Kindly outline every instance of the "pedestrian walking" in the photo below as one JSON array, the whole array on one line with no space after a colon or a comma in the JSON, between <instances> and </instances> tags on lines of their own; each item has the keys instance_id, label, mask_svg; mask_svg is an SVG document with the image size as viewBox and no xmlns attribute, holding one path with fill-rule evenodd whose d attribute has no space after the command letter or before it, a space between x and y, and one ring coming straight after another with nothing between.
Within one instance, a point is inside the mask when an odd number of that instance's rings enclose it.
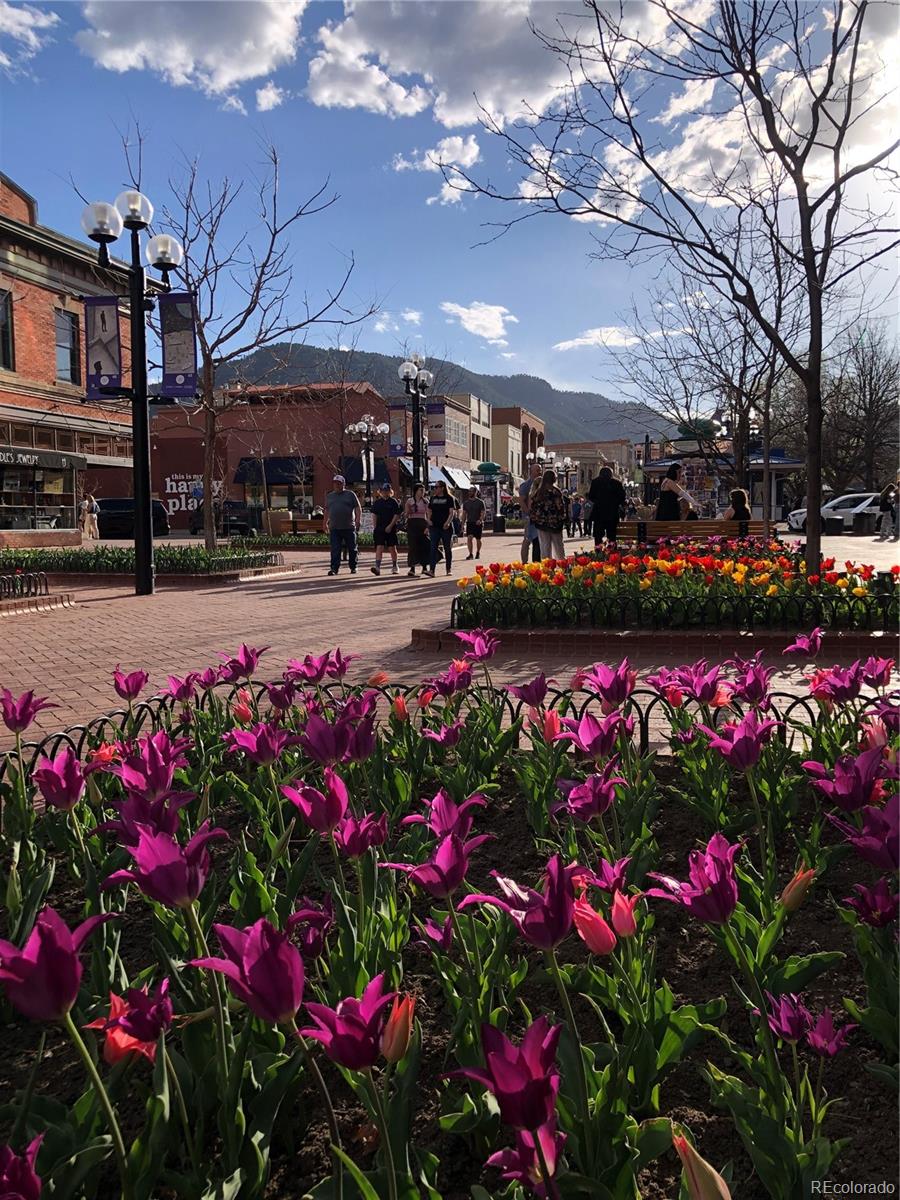
<instances>
[{"instance_id":1,"label":"pedestrian walking","mask_svg":"<svg viewBox=\"0 0 900 1200\"><path fill-rule=\"evenodd\" d=\"M483 533L484 519L486 507L483 499L479 496L477 487L472 486L469 490L468 498L463 502L463 509L465 516L465 531L467 539L467 560L472 560L474 547L474 558L480 559Z\"/></svg>"},{"instance_id":2,"label":"pedestrian walking","mask_svg":"<svg viewBox=\"0 0 900 1200\"><path fill-rule=\"evenodd\" d=\"M617 526L626 506L626 495L622 482L615 478L612 470L608 465L600 468L597 476L592 482L588 494L592 505L592 520L595 548L599 548L605 536L609 544L615 543L617 536Z\"/></svg>"},{"instance_id":3,"label":"pedestrian walking","mask_svg":"<svg viewBox=\"0 0 900 1200\"><path fill-rule=\"evenodd\" d=\"M572 498L571 515L572 527L573 535L582 536L584 531L582 521L583 506L581 496L577 494Z\"/></svg>"},{"instance_id":4,"label":"pedestrian walking","mask_svg":"<svg viewBox=\"0 0 900 1200\"><path fill-rule=\"evenodd\" d=\"M541 476L542 470L538 463L532 463L529 474L529 478L520 485L518 491L520 503L520 510L525 521L523 533L523 539L520 551L520 558L523 563L528 561L530 550L533 561L538 562L541 556L538 531L531 521L529 499L533 487L537 486Z\"/></svg>"},{"instance_id":5,"label":"pedestrian walking","mask_svg":"<svg viewBox=\"0 0 900 1200\"><path fill-rule=\"evenodd\" d=\"M342 550L346 549L351 576L357 573L358 549L358 535L361 517L361 506L358 498L352 490L346 488L346 481L343 475L337 474L333 476L334 489L325 496L324 529L329 536L330 546L330 563L329 576L336 576L339 572Z\"/></svg>"},{"instance_id":6,"label":"pedestrian walking","mask_svg":"<svg viewBox=\"0 0 900 1200\"><path fill-rule=\"evenodd\" d=\"M880 521L879 540L886 540L890 539L897 540L900 535L897 524L897 489L891 484L884 489L879 498L879 509L881 516Z\"/></svg>"},{"instance_id":7,"label":"pedestrian walking","mask_svg":"<svg viewBox=\"0 0 900 1200\"><path fill-rule=\"evenodd\" d=\"M446 575L451 574L452 558L452 524L455 511L452 498L445 483L440 481L435 484L429 503L428 511L430 546L429 574L434 578L438 555L439 547L443 546Z\"/></svg>"},{"instance_id":8,"label":"pedestrian walking","mask_svg":"<svg viewBox=\"0 0 900 1200\"><path fill-rule=\"evenodd\" d=\"M93 494L88 494L83 502L84 516L84 528L85 536L90 540L99 540L99 527L98 522L100 507Z\"/></svg>"},{"instance_id":9,"label":"pedestrian walking","mask_svg":"<svg viewBox=\"0 0 900 1200\"><path fill-rule=\"evenodd\" d=\"M408 577L416 577L416 567L421 568L422 576L427 574L430 561L430 542L428 534L428 503L423 485L419 484L415 488L412 496L407 499L404 509L407 540Z\"/></svg>"},{"instance_id":10,"label":"pedestrian walking","mask_svg":"<svg viewBox=\"0 0 900 1200\"><path fill-rule=\"evenodd\" d=\"M401 513L401 508L393 493L393 486L388 482L379 489L379 495L370 507L375 519L373 538L375 550L375 563L371 570L377 577L381 572L381 564L385 548L389 553L392 564L392 574L397 575L399 570L398 563L398 529Z\"/></svg>"},{"instance_id":11,"label":"pedestrian walking","mask_svg":"<svg viewBox=\"0 0 900 1200\"><path fill-rule=\"evenodd\" d=\"M556 482L555 472L548 468L530 493L530 510L531 520L537 529L542 559L548 558L561 559L565 558L565 550L563 532L566 516L566 506L563 494Z\"/></svg>"}]
</instances>

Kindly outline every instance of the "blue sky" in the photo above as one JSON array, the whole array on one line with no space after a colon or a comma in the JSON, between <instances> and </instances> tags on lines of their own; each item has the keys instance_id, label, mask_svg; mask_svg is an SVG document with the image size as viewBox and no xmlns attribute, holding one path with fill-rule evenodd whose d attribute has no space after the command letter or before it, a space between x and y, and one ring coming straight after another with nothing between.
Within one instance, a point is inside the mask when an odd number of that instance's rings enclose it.
<instances>
[{"instance_id":1,"label":"blue sky","mask_svg":"<svg viewBox=\"0 0 900 1200\"><path fill-rule=\"evenodd\" d=\"M292 241L295 280L314 297L339 277L347 252L355 254L354 301L360 309L376 298L383 310L359 331L360 348L398 354L404 340L486 372L541 374L559 386L595 388L617 395L610 356L598 342L613 336L633 297L643 298L652 274L626 264L590 261L590 226L562 218L535 218L488 246L475 246L486 234L482 223L509 216L507 208L473 196L451 201L428 157L438 152L489 178L507 171L503 143L479 129L472 92L504 121L521 115L523 100L540 110L561 81L558 65L527 29L527 19L549 28L559 8L548 0L410 0L349 5L287 0L146 0L21 4L0 0L0 137L4 170L38 198L41 222L78 237L81 203L68 178L92 199L113 199L125 181L119 134L137 116L146 134L143 189L158 207L169 194L167 179L183 172L183 160L199 154L204 175L247 179L246 193L235 212L237 225L253 227L252 181L262 164L261 142L271 140L281 152L283 201L303 199L327 178L340 199L329 211L299 223ZM664 113L674 96L662 93L644 101ZM680 135L672 116L666 130Z\"/></svg>"}]
</instances>

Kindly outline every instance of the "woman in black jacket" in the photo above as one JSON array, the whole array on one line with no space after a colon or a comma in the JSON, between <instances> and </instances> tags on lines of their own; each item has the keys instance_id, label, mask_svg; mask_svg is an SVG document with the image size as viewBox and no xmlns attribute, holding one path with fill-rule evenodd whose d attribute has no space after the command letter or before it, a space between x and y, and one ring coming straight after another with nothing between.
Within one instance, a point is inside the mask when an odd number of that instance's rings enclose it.
<instances>
[{"instance_id":1,"label":"woman in black jacket","mask_svg":"<svg viewBox=\"0 0 900 1200\"><path fill-rule=\"evenodd\" d=\"M616 541L617 527L626 503L626 494L623 484L613 476L612 469L604 465L590 485L588 498L592 503L591 519L593 526L595 548L599 547L605 535L609 544Z\"/></svg>"}]
</instances>

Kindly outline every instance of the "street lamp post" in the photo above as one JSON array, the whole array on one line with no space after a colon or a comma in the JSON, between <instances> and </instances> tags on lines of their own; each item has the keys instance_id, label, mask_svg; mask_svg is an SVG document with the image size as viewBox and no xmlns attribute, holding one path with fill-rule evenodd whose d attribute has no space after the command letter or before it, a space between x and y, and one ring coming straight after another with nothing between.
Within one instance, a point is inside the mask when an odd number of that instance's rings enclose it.
<instances>
[{"instance_id":1,"label":"street lamp post","mask_svg":"<svg viewBox=\"0 0 900 1200\"><path fill-rule=\"evenodd\" d=\"M412 450L414 487L425 482L423 455L422 416L421 401L433 386L433 374L424 368L425 358L414 354L407 360L403 362L398 370L399 377L404 384L406 394L413 397L413 445Z\"/></svg>"},{"instance_id":2,"label":"street lamp post","mask_svg":"<svg viewBox=\"0 0 900 1200\"><path fill-rule=\"evenodd\" d=\"M389 431L389 425L383 422L379 423L371 414L364 414L360 421L348 424L345 429L345 433L351 441L361 443L362 448L361 455L364 465L365 496L367 505L371 503L372 495L371 484L374 471L374 456L371 451L372 445L383 444Z\"/></svg>"},{"instance_id":3,"label":"street lamp post","mask_svg":"<svg viewBox=\"0 0 900 1200\"><path fill-rule=\"evenodd\" d=\"M98 261L101 267L110 268L108 246L119 238L124 227L130 231L131 262L127 269L129 292L131 360L131 386L127 389L116 389L114 394L130 397L132 404L133 487L134 491L135 594L143 595L153 594L155 586L150 458L149 402L147 379L146 338L146 312L153 307L147 292L145 273L141 258L141 231L147 229L153 217L152 203L138 191L133 189L119 194L114 205L103 202L90 203L83 212L81 220L82 228L88 237L99 244ZM168 290L168 273L179 267L185 255L179 241L169 235L161 234L150 238L145 248L147 263L163 273L163 290Z\"/></svg>"}]
</instances>

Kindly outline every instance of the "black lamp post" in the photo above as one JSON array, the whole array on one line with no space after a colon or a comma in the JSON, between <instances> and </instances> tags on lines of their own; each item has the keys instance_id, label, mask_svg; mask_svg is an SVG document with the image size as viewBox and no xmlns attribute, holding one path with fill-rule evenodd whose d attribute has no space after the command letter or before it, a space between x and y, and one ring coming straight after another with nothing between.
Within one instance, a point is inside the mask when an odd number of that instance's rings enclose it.
<instances>
[{"instance_id":1,"label":"black lamp post","mask_svg":"<svg viewBox=\"0 0 900 1200\"><path fill-rule=\"evenodd\" d=\"M433 386L433 374L424 368L425 358L417 355L412 355L410 359L402 363L398 371L399 378L403 381L407 395L413 397L413 446L412 451L414 486L426 483L423 456L422 410L421 405L422 399Z\"/></svg>"},{"instance_id":2,"label":"black lamp post","mask_svg":"<svg viewBox=\"0 0 900 1200\"><path fill-rule=\"evenodd\" d=\"M361 455L364 466L365 498L368 506L372 498L372 478L374 471L374 456L371 452L371 446L383 444L389 431L389 425L383 422L378 423L371 414L364 414L359 422L349 424L345 429L345 433L351 441L361 443L362 448Z\"/></svg>"},{"instance_id":3,"label":"black lamp post","mask_svg":"<svg viewBox=\"0 0 900 1200\"><path fill-rule=\"evenodd\" d=\"M139 595L153 594L155 586L150 458L149 403L147 384L146 335L146 312L152 308L141 258L141 231L146 229L152 220L153 206L138 190L127 190L118 197L114 205L98 202L88 205L82 214L81 225L88 237L99 244L99 265L109 269L110 263L107 247L120 236L124 227L130 231L131 263L127 269L129 290L131 370L131 388L110 390L112 394L130 397L132 404L133 488L134 492L135 593ZM145 248L147 263L163 272L163 288L168 289L168 273L180 265L184 257L183 249L176 239L165 233L150 238Z\"/></svg>"}]
</instances>

